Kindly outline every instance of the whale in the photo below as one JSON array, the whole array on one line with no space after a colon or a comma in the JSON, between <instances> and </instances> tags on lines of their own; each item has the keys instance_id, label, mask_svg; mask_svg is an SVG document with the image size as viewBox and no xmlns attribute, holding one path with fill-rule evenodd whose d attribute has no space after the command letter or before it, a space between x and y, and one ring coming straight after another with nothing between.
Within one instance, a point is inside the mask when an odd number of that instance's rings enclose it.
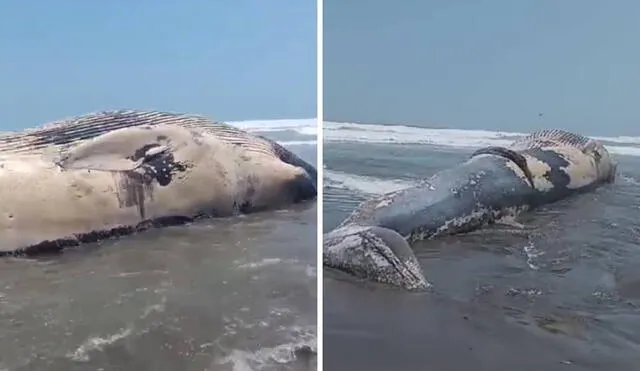
<instances>
[{"instance_id":1,"label":"whale","mask_svg":"<svg viewBox=\"0 0 640 371\"><path fill-rule=\"evenodd\" d=\"M60 251L67 247L133 233L156 227L182 224L203 218L224 217L267 210L315 199L317 191L313 167L274 142L229 126L193 118L187 115L135 111L98 113L18 133L7 133L0 137L0 255L29 255Z\"/></svg>"},{"instance_id":2,"label":"whale","mask_svg":"<svg viewBox=\"0 0 640 371\"><path fill-rule=\"evenodd\" d=\"M211 120L210 118L200 115L149 110L130 110L109 110L71 117L51 122L37 127L15 132L8 132L0 133L0 154L5 153L32 154L55 157L65 150L90 139L117 129L139 126L153 126L169 124L206 132L214 135L222 141L242 148L247 151L261 153L278 157L281 161L305 169L315 182L317 181L317 172L314 166L303 160L292 152L271 139L245 131L223 122Z\"/></svg>"},{"instance_id":3,"label":"whale","mask_svg":"<svg viewBox=\"0 0 640 371\"><path fill-rule=\"evenodd\" d=\"M522 213L616 181L617 163L601 142L579 134L558 129L544 129L526 135L503 147L497 146L481 148L472 153L467 160L451 168L442 170L408 188L372 197L362 203L334 229L323 235L323 264L325 268L340 271L360 279L382 283L410 290L421 290L432 286L425 276L411 246L414 242L473 231L492 223L518 224L515 218Z\"/></svg>"}]
</instances>

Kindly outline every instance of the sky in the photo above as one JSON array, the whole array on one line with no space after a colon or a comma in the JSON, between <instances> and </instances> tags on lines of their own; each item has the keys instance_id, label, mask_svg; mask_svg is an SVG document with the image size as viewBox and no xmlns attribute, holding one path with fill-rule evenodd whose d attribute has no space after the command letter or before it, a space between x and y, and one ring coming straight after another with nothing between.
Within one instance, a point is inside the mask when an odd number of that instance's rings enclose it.
<instances>
[{"instance_id":1,"label":"sky","mask_svg":"<svg viewBox=\"0 0 640 371\"><path fill-rule=\"evenodd\" d=\"M324 120L355 121L366 123L395 123L424 126L470 129L531 130L547 127L557 127L592 135L640 135L640 9L640 1L562 0L515 1L511 0L409 0L399 1L377 0L324 0Z\"/></svg>"},{"instance_id":2,"label":"sky","mask_svg":"<svg viewBox=\"0 0 640 371\"><path fill-rule=\"evenodd\" d=\"M224 121L258 119L305 118L316 117L316 0L289 0L177 1L161 0L115 1L58 0L53 7L51 0L2 0L0 8L0 130L12 130L35 126L67 117L111 109L152 109L201 114Z\"/></svg>"}]
</instances>

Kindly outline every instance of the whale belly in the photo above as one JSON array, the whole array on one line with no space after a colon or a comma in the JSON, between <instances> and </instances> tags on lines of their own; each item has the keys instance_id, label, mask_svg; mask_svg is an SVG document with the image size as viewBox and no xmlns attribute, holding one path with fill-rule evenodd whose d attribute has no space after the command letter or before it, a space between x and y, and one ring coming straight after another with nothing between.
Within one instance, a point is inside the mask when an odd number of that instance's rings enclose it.
<instances>
[{"instance_id":1,"label":"whale belly","mask_svg":"<svg viewBox=\"0 0 640 371\"><path fill-rule=\"evenodd\" d=\"M51 163L36 159L4 159L1 164L0 173L0 250L7 251L49 240L51 241L81 233L110 229L125 225L133 225L139 221L139 216L133 208L120 207L116 190L116 183L112 173L104 172L94 172L83 170L64 172Z\"/></svg>"}]
</instances>

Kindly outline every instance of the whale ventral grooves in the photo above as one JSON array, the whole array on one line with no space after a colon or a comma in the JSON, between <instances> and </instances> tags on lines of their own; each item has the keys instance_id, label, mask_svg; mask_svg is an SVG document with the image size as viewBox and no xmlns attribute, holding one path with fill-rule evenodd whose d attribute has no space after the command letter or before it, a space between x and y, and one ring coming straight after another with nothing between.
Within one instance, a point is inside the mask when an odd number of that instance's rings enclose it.
<instances>
[{"instance_id":1,"label":"whale ventral grooves","mask_svg":"<svg viewBox=\"0 0 640 371\"><path fill-rule=\"evenodd\" d=\"M532 188L534 186L533 177L529 168L528 167L527 162L524 156L517 152L513 150L504 147L494 146L490 146L475 151L470 157L473 157L484 154L488 154L503 157L515 163L524 173Z\"/></svg>"}]
</instances>

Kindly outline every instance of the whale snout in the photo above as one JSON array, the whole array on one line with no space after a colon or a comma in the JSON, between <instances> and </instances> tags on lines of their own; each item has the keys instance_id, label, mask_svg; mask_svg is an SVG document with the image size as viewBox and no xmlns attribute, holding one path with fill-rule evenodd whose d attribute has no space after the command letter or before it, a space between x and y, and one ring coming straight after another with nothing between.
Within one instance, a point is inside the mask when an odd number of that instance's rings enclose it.
<instances>
[{"instance_id":1,"label":"whale snout","mask_svg":"<svg viewBox=\"0 0 640 371\"><path fill-rule=\"evenodd\" d=\"M357 277L397 286L411 290L428 288L430 285L425 278L415 255L406 240L398 233L390 229L374 226L363 226L349 225L332 231L324 235L324 246L323 261L325 266L343 271Z\"/></svg>"},{"instance_id":2,"label":"whale snout","mask_svg":"<svg viewBox=\"0 0 640 371\"><path fill-rule=\"evenodd\" d=\"M295 176L295 178L288 185L291 196L294 203L302 202L315 199L317 196L317 188L315 183L306 171L304 171L300 174Z\"/></svg>"}]
</instances>

